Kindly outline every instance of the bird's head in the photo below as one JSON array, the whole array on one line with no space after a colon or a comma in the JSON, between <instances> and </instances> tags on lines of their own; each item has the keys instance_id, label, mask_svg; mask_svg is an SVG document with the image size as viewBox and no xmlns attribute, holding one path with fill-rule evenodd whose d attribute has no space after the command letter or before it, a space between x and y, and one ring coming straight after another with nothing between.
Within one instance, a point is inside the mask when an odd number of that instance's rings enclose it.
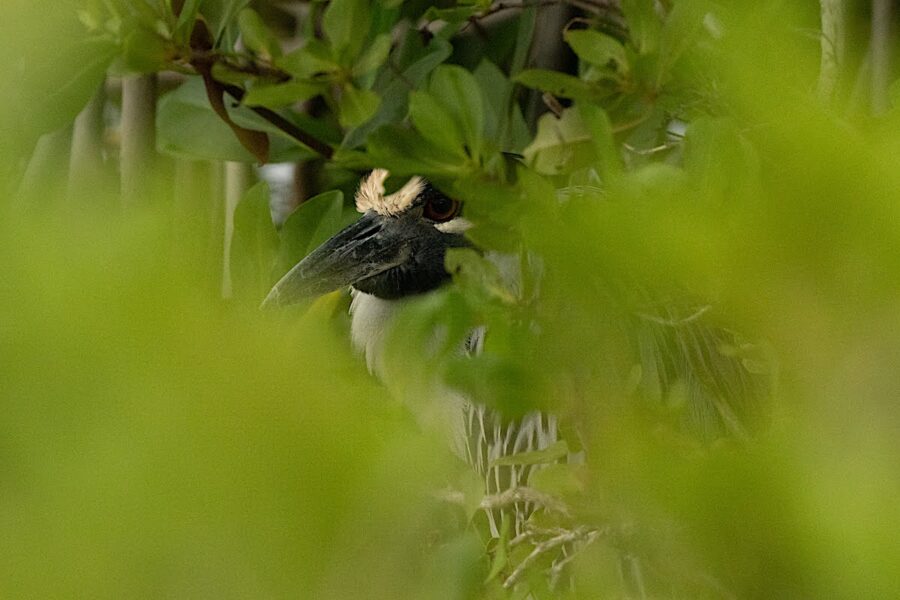
<instances>
[{"instance_id":1,"label":"bird's head","mask_svg":"<svg viewBox=\"0 0 900 600\"><path fill-rule=\"evenodd\" d=\"M360 291L385 299L393 299L426 292L437 288L450 277L443 266L447 248L469 246L463 234L470 225L460 214L461 204L443 194L422 178L414 177L395 193L386 195L384 185L389 172L376 168L361 184L356 196L356 207L364 216L325 242L295 266L274 286L262 306L284 306L350 285Z\"/></svg>"}]
</instances>

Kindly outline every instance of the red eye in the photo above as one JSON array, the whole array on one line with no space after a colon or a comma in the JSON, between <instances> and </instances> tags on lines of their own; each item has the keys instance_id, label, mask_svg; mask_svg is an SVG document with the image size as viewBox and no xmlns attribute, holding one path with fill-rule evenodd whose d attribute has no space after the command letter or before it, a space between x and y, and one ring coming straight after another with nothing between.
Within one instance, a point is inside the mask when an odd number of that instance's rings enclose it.
<instances>
[{"instance_id":1,"label":"red eye","mask_svg":"<svg viewBox=\"0 0 900 600\"><path fill-rule=\"evenodd\" d=\"M428 199L424 205L423 214L425 218L440 223L448 221L458 215L461 207L461 203L457 201L441 195L437 195Z\"/></svg>"}]
</instances>

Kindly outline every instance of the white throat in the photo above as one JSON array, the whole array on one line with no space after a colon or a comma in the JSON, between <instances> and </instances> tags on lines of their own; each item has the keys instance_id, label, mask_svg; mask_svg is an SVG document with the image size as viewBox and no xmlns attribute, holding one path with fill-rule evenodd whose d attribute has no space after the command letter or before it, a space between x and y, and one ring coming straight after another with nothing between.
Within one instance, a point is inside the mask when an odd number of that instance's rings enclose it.
<instances>
[{"instance_id":1,"label":"white throat","mask_svg":"<svg viewBox=\"0 0 900 600\"><path fill-rule=\"evenodd\" d=\"M381 371L382 350L390 321L396 313L404 305L404 299L387 300L353 289L352 293L353 297L350 305L351 323L351 337L354 348L365 355L367 365L370 372L377 374Z\"/></svg>"}]
</instances>

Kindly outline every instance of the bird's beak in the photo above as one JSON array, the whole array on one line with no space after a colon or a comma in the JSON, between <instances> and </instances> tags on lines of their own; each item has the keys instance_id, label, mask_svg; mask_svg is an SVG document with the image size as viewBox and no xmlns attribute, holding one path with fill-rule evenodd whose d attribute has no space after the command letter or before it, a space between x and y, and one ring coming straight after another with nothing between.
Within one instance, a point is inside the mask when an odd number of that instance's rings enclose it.
<instances>
[{"instance_id":1,"label":"bird's beak","mask_svg":"<svg viewBox=\"0 0 900 600\"><path fill-rule=\"evenodd\" d=\"M288 305L344 287L380 273L404 263L410 255L411 227L405 225L398 219L370 212L325 242L296 265L276 283L262 304L263 308Z\"/></svg>"}]
</instances>

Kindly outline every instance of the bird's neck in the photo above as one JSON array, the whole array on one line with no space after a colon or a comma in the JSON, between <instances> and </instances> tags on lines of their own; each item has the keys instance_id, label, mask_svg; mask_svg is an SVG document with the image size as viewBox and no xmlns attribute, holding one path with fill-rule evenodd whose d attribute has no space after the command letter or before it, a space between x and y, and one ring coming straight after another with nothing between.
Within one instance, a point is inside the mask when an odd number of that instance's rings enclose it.
<instances>
[{"instance_id":1,"label":"bird's neck","mask_svg":"<svg viewBox=\"0 0 900 600\"><path fill-rule=\"evenodd\" d=\"M383 348L390 321L393 317L406 302L406 298L388 299L383 299L373 295L353 289L353 296L350 307L351 321L351 336L353 345L356 350L364 354L370 372L378 374L381 369L380 364L382 360Z\"/></svg>"}]
</instances>

